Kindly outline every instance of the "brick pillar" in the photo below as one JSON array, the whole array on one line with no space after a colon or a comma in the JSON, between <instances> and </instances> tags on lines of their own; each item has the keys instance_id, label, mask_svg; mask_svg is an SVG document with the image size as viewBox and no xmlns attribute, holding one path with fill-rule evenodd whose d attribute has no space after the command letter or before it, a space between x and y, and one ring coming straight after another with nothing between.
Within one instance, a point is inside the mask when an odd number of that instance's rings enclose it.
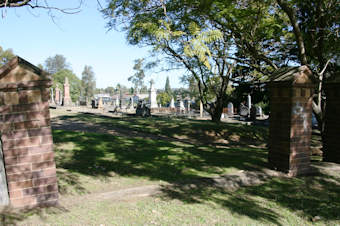
<instances>
[{"instance_id":1,"label":"brick pillar","mask_svg":"<svg viewBox=\"0 0 340 226\"><path fill-rule=\"evenodd\" d=\"M325 84L325 89L327 101L326 105L325 122L324 140L323 155L323 160L329 162L340 163L340 122L339 118L340 112L340 82L336 83L331 83Z\"/></svg>"},{"instance_id":2,"label":"brick pillar","mask_svg":"<svg viewBox=\"0 0 340 226\"><path fill-rule=\"evenodd\" d=\"M292 176L301 175L310 173L310 142L312 129L311 126L312 102L313 85L308 78L312 73L305 66L298 68L294 68L290 71L283 73L280 77L270 84L270 117L269 140L269 153L268 158L270 166L275 169L285 172ZM287 75L289 79L287 81Z\"/></svg>"},{"instance_id":3,"label":"brick pillar","mask_svg":"<svg viewBox=\"0 0 340 226\"><path fill-rule=\"evenodd\" d=\"M58 198L58 191L53 148L53 142L50 124L49 103L49 89L51 82L41 70L30 64L22 59L18 57L10 62L10 72L3 74L0 67L0 125L1 139L3 143L3 150L10 202L13 207L30 207L37 206L52 205L56 203ZM18 80L23 75L27 78L23 80ZM20 67L22 63L25 67Z\"/></svg>"}]
</instances>

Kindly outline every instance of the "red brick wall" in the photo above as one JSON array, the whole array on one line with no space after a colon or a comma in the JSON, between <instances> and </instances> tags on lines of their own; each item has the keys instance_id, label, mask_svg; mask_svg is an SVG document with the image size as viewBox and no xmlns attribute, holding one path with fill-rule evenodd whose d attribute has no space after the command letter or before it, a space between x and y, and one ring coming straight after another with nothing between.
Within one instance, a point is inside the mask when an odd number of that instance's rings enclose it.
<instances>
[{"instance_id":1,"label":"red brick wall","mask_svg":"<svg viewBox=\"0 0 340 226\"><path fill-rule=\"evenodd\" d=\"M19 80L17 84L12 83L10 87L1 83L0 92L0 129L3 146L4 161L5 165L9 193L11 205L15 207L54 205L58 199L58 191L53 148L53 141L51 132L48 99L49 101L49 94L48 87L51 85L49 81L39 81L22 84Z\"/></svg>"},{"instance_id":2,"label":"red brick wall","mask_svg":"<svg viewBox=\"0 0 340 226\"><path fill-rule=\"evenodd\" d=\"M340 163L340 116L339 118L340 112L340 83L330 83L325 85L325 88L327 100L326 108L325 121L325 128L323 153L323 157L324 161Z\"/></svg>"},{"instance_id":3,"label":"red brick wall","mask_svg":"<svg viewBox=\"0 0 340 226\"><path fill-rule=\"evenodd\" d=\"M288 84L284 85L279 83L270 87L270 112L269 145L269 151L268 158L270 166L275 169L285 172L292 176L307 174L310 172L310 152L311 124L311 115L312 111L311 106L312 102L311 101L312 88L299 85L293 86Z\"/></svg>"}]
</instances>

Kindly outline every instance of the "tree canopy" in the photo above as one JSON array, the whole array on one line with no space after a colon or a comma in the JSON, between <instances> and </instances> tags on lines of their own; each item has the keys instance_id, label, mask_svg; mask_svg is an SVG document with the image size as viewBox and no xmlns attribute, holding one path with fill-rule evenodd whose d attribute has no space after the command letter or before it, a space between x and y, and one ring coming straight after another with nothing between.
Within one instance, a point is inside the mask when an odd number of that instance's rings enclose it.
<instances>
[{"instance_id":1,"label":"tree canopy","mask_svg":"<svg viewBox=\"0 0 340 226\"><path fill-rule=\"evenodd\" d=\"M82 95L86 97L92 98L95 92L96 84L95 75L91 66L85 65L84 69L82 73L82 77L81 81L83 92L82 90Z\"/></svg>"},{"instance_id":2,"label":"tree canopy","mask_svg":"<svg viewBox=\"0 0 340 226\"><path fill-rule=\"evenodd\" d=\"M54 74L62 70L69 69L70 69L70 65L66 60L66 59L63 55L59 54L56 54L56 55L52 57L48 57L45 61L45 69L48 73L53 74Z\"/></svg>"},{"instance_id":3,"label":"tree canopy","mask_svg":"<svg viewBox=\"0 0 340 226\"><path fill-rule=\"evenodd\" d=\"M219 121L222 112L223 102L230 79L233 78L235 65L233 61L229 56L233 49L231 40L231 36L225 35L211 23L207 22L195 8L199 2L191 1L142 1L132 0L130 1L123 0L119 1L110 1L106 9L103 11L109 21L108 24L109 28L120 27L127 32L127 38L130 44L137 45L147 45L152 47L154 53L164 56L170 66L185 68L188 74L196 79L199 90L199 96L203 103L204 107L210 114L214 121Z\"/></svg>"},{"instance_id":4,"label":"tree canopy","mask_svg":"<svg viewBox=\"0 0 340 226\"><path fill-rule=\"evenodd\" d=\"M226 90L230 81L234 83L245 81L261 80L266 79L277 69L288 66L306 64L312 69L317 80L321 81L318 90L319 98L315 99L314 112L322 112L321 96L322 84L324 78L321 74L335 75L339 65L339 29L339 5L337 0L294 0L290 1L276 0L216 0L204 1L198 0L174 1L158 1L116 0L109 3L103 12L107 19L109 28L119 28L126 32L129 43L134 45L151 46L156 53L161 53L170 64L175 67L179 65L187 69L188 74L196 80L200 97L206 110L213 116L214 112L221 107L220 99L227 98Z\"/></svg>"},{"instance_id":5,"label":"tree canopy","mask_svg":"<svg viewBox=\"0 0 340 226\"><path fill-rule=\"evenodd\" d=\"M68 78L70 86L70 95L73 102L75 102L79 100L80 93L81 89L81 82L80 80L71 70L67 69L64 69L60 70L56 73L52 75L53 85L52 87L55 88L57 84L62 91L63 89L63 85L66 77Z\"/></svg>"},{"instance_id":6,"label":"tree canopy","mask_svg":"<svg viewBox=\"0 0 340 226\"><path fill-rule=\"evenodd\" d=\"M138 59L134 61L136 62L135 63L133 69L136 71L134 75L130 76L128 79L128 81L132 82L132 83L134 86L134 91L138 93L140 92L144 84L145 73L144 70L144 64L143 66L144 59Z\"/></svg>"},{"instance_id":7,"label":"tree canopy","mask_svg":"<svg viewBox=\"0 0 340 226\"><path fill-rule=\"evenodd\" d=\"M4 50L0 45L0 67L7 63L10 60L14 57L15 57L15 54L14 54L12 49L10 49Z\"/></svg>"}]
</instances>

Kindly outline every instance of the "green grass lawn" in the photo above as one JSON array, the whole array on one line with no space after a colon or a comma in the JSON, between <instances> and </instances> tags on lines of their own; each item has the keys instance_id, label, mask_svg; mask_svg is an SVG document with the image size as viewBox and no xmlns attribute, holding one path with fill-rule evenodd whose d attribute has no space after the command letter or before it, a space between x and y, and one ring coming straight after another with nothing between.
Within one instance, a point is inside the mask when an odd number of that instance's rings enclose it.
<instances>
[{"instance_id":1,"label":"green grass lawn","mask_svg":"<svg viewBox=\"0 0 340 226\"><path fill-rule=\"evenodd\" d=\"M55 208L11 214L2 214L3 218L7 215L7 223L15 223L21 225L37 225L41 224L56 225L228 225L307 225L313 224L325 225L340 225L340 173L321 172L314 176L295 178L273 178L260 185L245 187L232 191L204 182L204 178L216 177L227 174L232 174L242 171L251 171L265 169L267 165L267 151L265 147L267 128L236 124L216 123L183 119L159 118L111 118L82 114L73 116L63 116L68 119L80 122L91 122L106 128L118 128L131 132L136 131L160 137L160 139L151 139L147 136L127 135L118 136L93 132L80 132L60 130L53 130L60 195L62 208ZM99 200L88 198L92 194L154 184L162 186L162 193L151 197L143 197L130 200ZM313 218L318 220L313 222Z\"/></svg>"}]
</instances>

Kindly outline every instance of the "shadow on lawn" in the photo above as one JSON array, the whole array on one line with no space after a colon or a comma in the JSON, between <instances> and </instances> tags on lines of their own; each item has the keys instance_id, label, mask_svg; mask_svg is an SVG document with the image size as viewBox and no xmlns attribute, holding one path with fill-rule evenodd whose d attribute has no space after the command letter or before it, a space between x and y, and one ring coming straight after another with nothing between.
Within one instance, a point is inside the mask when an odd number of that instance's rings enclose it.
<instances>
[{"instance_id":1,"label":"shadow on lawn","mask_svg":"<svg viewBox=\"0 0 340 226\"><path fill-rule=\"evenodd\" d=\"M320 172L317 176L297 178L275 178L261 185L242 188L236 191L229 191L204 182L207 176L225 174L227 169L242 170L257 170L262 167L266 167L267 159L267 153L265 149L247 146L242 142L249 144L257 144L265 140L265 130L261 127L259 133L256 132L257 128L247 126L223 124L217 126L207 122L192 122L184 120L179 126L167 119L108 119L96 118L81 115L82 120L92 120L104 126L119 126L124 128L168 136L183 135L199 140L207 136L200 136L198 131L209 131L216 131L226 137L239 136L239 140L229 143L223 143L223 148L211 145L197 145L161 140L156 140L122 136L114 136L106 134L88 133L53 130L54 144L74 143L72 149L56 149L56 155L57 167L86 175L105 178L111 176L112 172L119 176L141 177L156 181L161 180L174 184L162 188L164 198L178 199L184 202L193 203L212 202L228 209L237 214L247 216L252 219L280 225L280 218L284 217L281 212L282 208L297 212L300 217L309 219L315 216L320 216L322 220L339 220L340 204L340 178L328 176Z\"/></svg>"},{"instance_id":2,"label":"shadow on lawn","mask_svg":"<svg viewBox=\"0 0 340 226\"><path fill-rule=\"evenodd\" d=\"M103 128L108 128L125 129L136 132L141 132L163 136L171 138L179 138L183 141L191 141L197 144L220 144L221 140L223 145L256 145L263 144L267 139L267 135L268 131L266 127L260 126L250 126L238 124L222 123L217 124L206 120L197 120L172 118L168 117L153 117L145 118L128 116L130 117L117 118L89 113L81 113L73 116L61 116L60 119L66 122L68 121L79 124L86 125L86 123L95 123ZM59 125L54 128L59 128Z\"/></svg>"},{"instance_id":3,"label":"shadow on lawn","mask_svg":"<svg viewBox=\"0 0 340 226\"><path fill-rule=\"evenodd\" d=\"M340 220L340 177L331 176L320 171L316 175L307 177L293 178L274 178L263 184L255 186L244 187L235 191L230 191L217 187L213 184L199 182L177 183L171 186L163 186L162 192L165 199L178 199L184 202L191 203L211 202L216 203L224 207L237 214L247 216L255 220L259 220L280 225L280 219L290 217L281 214L282 209L288 209L292 212L294 212L303 219L310 221L317 216L324 222L331 221Z\"/></svg>"},{"instance_id":4,"label":"shadow on lawn","mask_svg":"<svg viewBox=\"0 0 340 226\"><path fill-rule=\"evenodd\" d=\"M3 226L10 225L17 225L18 222L23 221L31 216L35 215L40 216L41 219L44 219L46 214L58 214L63 213L68 211L68 210L60 206L55 206L51 207L38 207L32 208L18 209L14 209L10 207L6 207L0 210L0 225L5 225Z\"/></svg>"}]
</instances>

